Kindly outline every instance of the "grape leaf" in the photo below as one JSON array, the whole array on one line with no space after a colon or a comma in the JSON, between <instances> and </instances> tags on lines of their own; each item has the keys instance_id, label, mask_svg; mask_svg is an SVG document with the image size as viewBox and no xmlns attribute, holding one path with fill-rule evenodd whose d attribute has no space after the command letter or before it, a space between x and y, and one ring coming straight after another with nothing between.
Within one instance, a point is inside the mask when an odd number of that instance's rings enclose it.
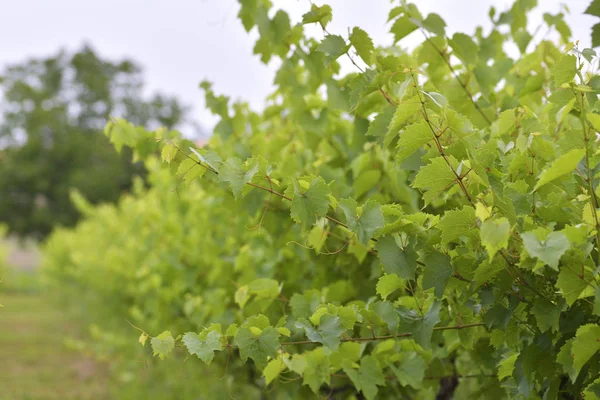
<instances>
[{"instance_id":1,"label":"grape leaf","mask_svg":"<svg viewBox=\"0 0 600 400\"><path fill-rule=\"evenodd\" d=\"M408 35L414 31L418 28L410 19L408 16L403 16L396 19L390 30L390 33L394 34L394 44Z\"/></svg>"},{"instance_id":2,"label":"grape leaf","mask_svg":"<svg viewBox=\"0 0 600 400\"><path fill-rule=\"evenodd\" d=\"M393 107L385 107L381 112L377 114L373 120L369 125L366 135L371 136L377 137L381 141L387 132L391 121L395 111Z\"/></svg>"},{"instance_id":3,"label":"grape leaf","mask_svg":"<svg viewBox=\"0 0 600 400\"><path fill-rule=\"evenodd\" d=\"M407 279L414 279L417 266L417 255L413 245L410 244L403 249L398 243L399 239L398 235L389 235L379 239L375 247L377 251L377 255L382 263L384 270L387 274L396 274L402 278Z\"/></svg>"},{"instance_id":4,"label":"grape leaf","mask_svg":"<svg viewBox=\"0 0 600 400\"><path fill-rule=\"evenodd\" d=\"M222 335L216 330L212 330L204 334L199 334L192 332L188 332L184 334L182 340L187 349L190 354L195 355L208 365L211 363L214 357L214 352L222 350L221 339Z\"/></svg>"},{"instance_id":5,"label":"grape leaf","mask_svg":"<svg viewBox=\"0 0 600 400\"><path fill-rule=\"evenodd\" d=\"M325 355L324 348L321 347L308 352L307 353L304 358L305 364L302 375L303 375L303 384L308 385L315 394L318 392L322 384L329 384L331 376L330 367L330 362L329 357Z\"/></svg>"},{"instance_id":6,"label":"grape leaf","mask_svg":"<svg viewBox=\"0 0 600 400\"><path fill-rule=\"evenodd\" d=\"M469 65L475 65L477 60L477 56L479 49L476 44L470 36L463 33L455 33L452 37L448 42L454 51L454 55Z\"/></svg>"},{"instance_id":7,"label":"grape leaf","mask_svg":"<svg viewBox=\"0 0 600 400\"><path fill-rule=\"evenodd\" d=\"M276 359L270 360L267 365L263 370L263 375L265 378L265 383L268 385L282 373L287 368L286 364L281 356Z\"/></svg>"},{"instance_id":8,"label":"grape leaf","mask_svg":"<svg viewBox=\"0 0 600 400\"><path fill-rule=\"evenodd\" d=\"M600 351L600 326L595 324L587 324L578 328L576 334L575 339L572 344L571 352L573 359L573 367L578 375L582 368L587 362L588 362L593 355Z\"/></svg>"},{"instance_id":9,"label":"grape leaf","mask_svg":"<svg viewBox=\"0 0 600 400\"><path fill-rule=\"evenodd\" d=\"M377 386L385 386L385 380L381 368L375 358L369 355L362 358L359 369L357 370L353 368L351 362L346 362L343 369L354 385L356 389L361 391L364 395L366 399L374 399L377 394L378 390Z\"/></svg>"},{"instance_id":10,"label":"grape leaf","mask_svg":"<svg viewBox=\"0 0 600 400\"><path fill-rule=\"evenodd\" d=\"M446 162L443 157L438 157L431 160L429 164L422 167L413 182L412 186L418 189L428 189L423 196L423 199L426 206L434 199L450 188L456 181L456 177ZM459 162L450 155L449 160L455 171Z\"/></svg>"},{"instance_id":11,"label":"grape leaf","mask_svg":"<svg viewBox=\"0 0 600 400\"><path fill-rule=\"evenodd\" d=\"M444 254L438 253L427 253L424 258L424 265L425 263L423 278L423 289L435 288L434 293L436 298L442 298L447 280L453 274L453 270L450 264L450 257Z\"/></svg>"},{"instance_id":12,"label":"grape leaf","mask_svg":"<svg viewBox=\"0 0 600 400\"><path fill-rule=\"evenodd\" d=\"M488 253L490 262L494 256L499 250L507 248L510 235L510 222L505 218L500 218L495 220L488 220L482 223L480 230L481 243L484 245Z\"/></svg>"},{"instance_id":13,"label":"grape leaf","mask_svg":"<svg viewBox=\"0 0 600 400\"><path fill-rule=\"evenodd\" d=\"M330 314L324 314L320 319L319 326L315 329L310 322L304 319L298 320L295 325L298 328L304 329L307 337L313 342L318 342L323 344L333 350L337 349L339 347L341 334L346 330L342 325L340 317Z\"/></svg>"},{"instance_id":14,"label":"grape leaf","mask_svg":"<svg viewBox=\"0 0 600 400\"><path fill-rule=\"evenodd\" d=\"M349 48L345 41L341 36L337 35L327 35L319 45L316 50L323 52L326 56L327 61L331 62L338 58L347 52Z\"/></svg>"},{"instance_id":15,"label":"grape leaf","mask_svg":"<svg viewBox=\"0 0 600 400\"><path fill-rule=\"evenodd\" d=\"M350 37L350 41L356 50L358 54L363 60L366 64L370 64L371 60L371 56L374 49L373 41L365 31L358 27L354 27L351 33Z\"/></svg>"},{"instance_id":16,"label":"grape leaf","mask_svg":"<svg viewBox=\"0 0 600 400\"><path fill-rule=\"evenodd\" d=\"M343 199L339 202L339 207L343 210L346 217L348 227L352 232L356 234L358 241L364 245L367 245L373 234L377 229L383 227L384 223L383 215L381 209L381 205L377 202L370 199L364 204L360 210L358 209L356 201L351 198Z\"/></svg>"},{"instance_id":17,"label":"grape leaf","mask_svg":"<svg viewBox=\"0 0 600 400\"><path fill-rule=\"evenodd\" d=\"M556 284L556 288L560 290L568 305L571 306L588 286L589 281L593 280L593 272L584 267L584 274L583 279L580 275L580 267L573 271L573 267L566 265L561 267Z\"/></svg>"},{"instance_id":18,"label":"grape leaf","mask_svg":"<svg viewBox=\"0 0 600 400\"><path fill-rule=\"evenodd\" d=\"M175 344L175 341L170 331L165 331L157 336L151 339L151 346L153 350L153 356L159 356L160 359L163 359L169 355L173 349Z\"/></svg>"},{"instance_id":19,"label":"grape leaf","mask_svg":"<svg viewBox=\"0 0 600 400\"><path fill-rule=\"evenodd\" d=\"M294 195L291 206L291 216L297 223L301 223L305 227L309 227L315 224L318 217L324 217L329 207L329 198L330 192L329 188L322 177L316 177L310 184L308 189L304 190L298 181L294 181Z\"/></svg>"},{"instance_id":20,"label":"grape leaf","mask_svg":"<svg viewBox=\"0 0 600 400\"><path fill-rule=\"evenodd\" d=\"M403 287L403 281L396 274L392 273L393 274L388 274L381 276L376 286L376 292L381 295L381 297L385 300L391 293L400 288Z\"/></svg>"},{"instance_id":21,"label":"grape leaf","mask_svg":"<svg viewBox=\"0 0 600 400\"><path fill-rule=\"evenodd\" d=\"M404 307L400 307L398 312L400 316L399 333L411 333L416 343L427 349L431 348L431 338L433 333L433 329L436 324L440 322L440 318L439 313L441 308L441 304L439 301L435 301L424 316L419 315L416 311L407 309Z\"/></svg>"},{"instance_id":22,"label":"grape leaf","mask_svg":"<svg viewBox=\"0 0 600 400\"><path fill-rule=\"evenodd\" d=\"M268 357L276 358L276 353L280 345L279 340L279 333L274 327L266 327L259 335L255 335L249 327L240 327L234 339L235 344L238 346L240 353L240 357L245 361L250 357L254 362L258 368L262 369L266 368Z\"/></svg>"},{"instance_id":23,"label":"grape leaf","mask_svg":"<svg viewBox=\"0 0 600 400\"><path fill-rule=\"evenodd\" d=\"M327 24L332 21L332 8L328 5L318 6L312 3L311 10L303 15L302 20L302 24L316 23L320 23L323 28L326 28Z\"/></svg>"},{"instance_id":24,"label":"grape leaf","mask_svg":"<svg viewBox=\"0 0 600 400\"><path fill-rule=\"evenodd\" d=\"M563 54L559 59L550 69L551 74L556 84L560 86L564 83L570 82L573 78L577 72L576 57L572 55Z\"/></svg>"},{"instance_id":25,"label":"grape leaf","mask_svg":"<svg viewBox=\"0 0 600 400\"><path fill-rule=\"evenodd\" d=\"M254 160L249 160L249 162L242 164L241 160L236 157L231 157L221 167L219 175L219 181L228 183L231 188L235 198L238 198L247 183L252 181L253 176L258 172L259 164Z\"/></svg>"},{"instance_id":26,"label":"grape leaf","mask_svg":"<svg viewBox=\"0 0 600 400\"><path fill-rule=\"evenodd\" d=\"M534 189L534 191L546 184L560 177L570 173L577 168L577 166L584 156L586 151L583 149L574 149L555 160L547 169L543 170L539 177L538 181Z\"/></svg>"},{"instance_id":27,"label":"grape leaf","mask_svg":"<svg viewBox=\"0 0 600 400\"><path fill-rule=\"evenodd\" d=\"M399 364L397 365L390 363L388 365L402 386L410 386L416 389L420 389L424 380L426 365L425 360L420 355L415 352L403 353Z\"/></svg>"},{"instance_id":28,"label":"grape leaf","mask_svg":"<svg viewBox=\"0 0 600 400\"><path fill-rule=\"evenodd\" d=\"M463 236L472 236L476 231L476 220L474 207L465 206L460 210L455 210L447 211L439 222L437 226L442 232L442 244L447 244L458 239Z\"/></svg>"},{"instance_id":29,"label":"grape leaf","mask_svg":"<svg viewBox=\"0 0 600 400\"><path fill-rule=\"evenodd\" d=\"M433 139L433 135L426 121L420 121L420 122L409 125L401 132L397 145L397 151L396 156L398 161L403 161L428 142ZM398 110L402 110L406 112L411 116L417 111L419 105L415 103L402 103L398 105ZM412 105L416 104L416 107Z\"/></svg>"},{"instance_id":30,"label":"grape leaf","mask_svg":"<svg viewBox=\"0 0 600 400\"><path fill-rule=\"evenodd\" d=\"M530 232L521 233L523 244L529 255L539 259L552 268L558 271L558 267L561 256L570 248L570 243L564 233L560 232L551 232L544 241L540 242L534 233Z\"/></svg>"}]
</instances>

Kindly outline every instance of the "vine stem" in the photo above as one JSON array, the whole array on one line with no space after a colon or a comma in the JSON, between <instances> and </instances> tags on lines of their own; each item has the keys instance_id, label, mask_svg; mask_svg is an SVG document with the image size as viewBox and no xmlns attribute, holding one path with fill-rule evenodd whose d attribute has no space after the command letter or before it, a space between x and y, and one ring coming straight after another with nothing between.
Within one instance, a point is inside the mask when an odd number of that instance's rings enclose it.
<instances>
[{"instance_id":1,"label":"vine stem","mask_svg":"<svg viewBox=\"0 0 600 400\"><path fill-rule=\"evenodd\" d=\"M410 337L414 335L411 333L400 333L402 334L367 337L348 338L344 338L339 341L343 342L369 342L388 339ZM433 329L434 331L455 330L465 329L470 328L484 326L484 323L473 323L471 324L467 324L451 326L435 327ZM293 345L297 345L314 344L319 342L315 342L308 340L304 341L300 341L282 342L281 345L284 346Z\"/></svg>"},{"instance_id":2,"label":"vine stem","mask_svg":"<svg viewBox=\"0 0 600 400\"><path fill-rule=\"evenodd\" d=\"M421 27L420 31L424 36L426 40L435 50L442 58L456 80L463 89L468 96L470 101L475 108L478 112L484 119L489 126L492 123L489 118L475 101L473 97L465 83L461 80L456 71L444 53L431 39L425 32Z\"/></svg>"}]
</instances>

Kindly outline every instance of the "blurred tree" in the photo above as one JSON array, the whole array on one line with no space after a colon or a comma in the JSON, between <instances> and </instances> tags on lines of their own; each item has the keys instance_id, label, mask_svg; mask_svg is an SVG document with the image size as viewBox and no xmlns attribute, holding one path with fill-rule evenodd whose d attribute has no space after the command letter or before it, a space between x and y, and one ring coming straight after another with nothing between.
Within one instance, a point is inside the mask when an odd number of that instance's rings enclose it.
<instances>
[{"instance_id":1,"label":"blurred tree","mask_svg":"<svg viewBox=\"0 0 600 400\"><path fill-rule=\"evenodd\" d=\"M175 127L184 121L186 111L176 99L160 95L146 99L143 95L143 85L140 68L129 60L114 62L103 60L90 46L84 46L80 51L73 53L62 52L47 58L28 60L20 64L8 67L0 77L0 222L5 222L13 233L43 238L57 225L73 225L79 216L69 199L70 189L76 189L92 203L116 201L122 191L130 187L133 176L145 174L142 164L132 164L130 155L117 153L101 132L110 116L123 117L137 124L154 128L158 126Z\"/></svg>"}]
</instances>

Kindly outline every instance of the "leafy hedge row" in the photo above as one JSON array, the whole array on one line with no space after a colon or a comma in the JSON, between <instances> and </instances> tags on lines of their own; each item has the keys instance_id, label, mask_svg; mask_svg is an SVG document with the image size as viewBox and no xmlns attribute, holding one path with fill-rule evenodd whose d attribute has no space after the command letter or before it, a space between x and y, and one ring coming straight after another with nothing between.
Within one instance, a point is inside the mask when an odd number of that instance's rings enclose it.
<instances>
[{"instance_id":1,"label":"leafy hedge row","mask_svg":"<svg viewBox=\"0 0 600 400\"><path fill-rule=\"evenodd\" d=\"M120 119L109 122L105 132L118 149L127 146L153 170L153 189L124 199L117 208L88 209L89 218L73 231L56 232L47 245L48 271L105 300L109 310L127 309L127 318L142 332L138 340L162 360L181 350L208 364L226 366L231 388L243 391L260 389L267 398L295 398L310 393L339 398L600 398L600 324L598 188L600 113L595 51L576 47L561 13L543 17L562 43L535 39L527 31L527 15L536 1L519 0L505 13L490 12L493 30L447 36L445 23L437 14L422 15L414 5L403 3L390 11L389 20L396 43L416 30L426 39L414 52L375 46L366 32L355 26L346 37L327 30L332 8L314 5L295 26L283 10L273 11L268 0L242 1L239 16L247 31L257 27L259 35L254 51L265 62L278 57L282 63L274 79L277 88L260 114L215 92L204 82L207 106L221 119L207 148L198 149L174 131L149 132ZM321 24L323 39L304 37L303 24ZM342 77L338 71L341 56L353 62L357 71ZM515 43L521 55L515 61L504 52L506 43Z\"/></svg>"}]
</instances>

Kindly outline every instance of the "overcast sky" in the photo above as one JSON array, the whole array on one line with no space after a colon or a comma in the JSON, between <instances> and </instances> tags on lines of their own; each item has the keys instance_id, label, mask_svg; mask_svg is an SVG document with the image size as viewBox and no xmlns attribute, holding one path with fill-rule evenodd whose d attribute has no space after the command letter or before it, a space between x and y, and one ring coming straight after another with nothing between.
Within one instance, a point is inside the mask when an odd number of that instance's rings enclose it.
<instances>
[{"instance_id":1,"label":"overcast sky","mask_svg":"<svg viewBox=\"0 0 600 400\"><path fill-rule=\"evenodd\" d=\"M256 36L247 34L236 16L239 8L237 0L105 0L101 1L81 0L6 0L2 6L3 17L0 26L0 67L29 57L54 54L59 48L76 49L86 41L104 56L112 58L130 57L142 65L148 88L177 96L193 108L193 117L205 125L211 126L215 120L204 109L198 83L205 78L212 81L217 92L246 100L255 108L260 108L265 97L271 90L275 65L265 66L252 54L253 42ZM333 9L333 22L327 29L332 33L346 34L348 27L359 26L366 30L377 44L390 45L392 40L386 20L391 5L389 0L325 0ZM449 33L457 31L472 33L477 24L489 28L488 9L493 5L500 11L510 8L511 0L417 0L417 4L422 13L437 12L447 22ZM573 31L574 40L579 39L583 47L589 46L591 27L598 19L582 14L591 0L538 0L540 6L529 22L533 28L540 23L543 12L558 13L561 9L560 3L567 3L571 13L566 19ZM293 22L297 22L310 7L309 0L273 0L274 6L288 11ZM417 33L400 44L406 46L421 40ZM315 26L310 33L320 38L321 33Z\"/></svg>"}]
</instances>

